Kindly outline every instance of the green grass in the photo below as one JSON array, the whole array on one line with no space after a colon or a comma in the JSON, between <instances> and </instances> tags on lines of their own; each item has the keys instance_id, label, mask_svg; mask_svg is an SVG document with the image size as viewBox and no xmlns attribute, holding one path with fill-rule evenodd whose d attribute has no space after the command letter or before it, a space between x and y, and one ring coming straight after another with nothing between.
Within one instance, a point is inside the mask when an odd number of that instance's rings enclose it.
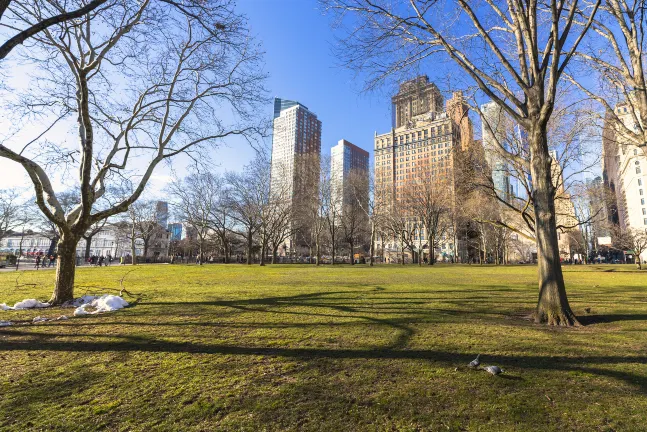
<instances>
[{"instance_id":1,"label":"green grass","mask_svg":"<svg viewBox=\"0 0 647 432\"><path fill-rule=\"evenodd\" d=\"M113 313L31 325L30 320L37 315L55 317L73 310L0 311L0 318L22 322L0 330L0 431L50 430L199 431L262 430L377 431L459 430L487 431L532 430L630 431L647 430L647 272L634 272L632 266L565 266L565 275L572 307L588 326L570 329L542 327L522 318L533 309L537 296L536 267L435 266L431 268L387 266L378 267L232 266L154 266L140 266L124 280L128 290L146 295L129 309ZM0 273L0 302L10 303L27 298L49 298L54 271L25 272L18 283L37 285L15 288L15 273ZM79 269L76 281L92 292L106 292L100 287L117 288L126 267ZM497 364L509 372L499 378L464 367L479 352L484 364Z\"/></svg>"}]
</instances>

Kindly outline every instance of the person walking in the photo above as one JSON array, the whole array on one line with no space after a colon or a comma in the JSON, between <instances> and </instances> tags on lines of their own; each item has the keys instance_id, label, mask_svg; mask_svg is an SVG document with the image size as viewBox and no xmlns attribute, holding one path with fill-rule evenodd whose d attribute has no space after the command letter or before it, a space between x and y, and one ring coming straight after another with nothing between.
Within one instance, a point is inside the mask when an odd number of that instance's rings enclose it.
<instances>
[{"instance_id":1,"label":"person walking","mask_svg":"<svg viewBox=\"0 0 647 432\"><path fill-rule=\"evenodd\" d=\"M37 254L35 263L35 267L38 271L41 262L41 258L39 254L38 256Z\"/></svg>"}]
</instances>

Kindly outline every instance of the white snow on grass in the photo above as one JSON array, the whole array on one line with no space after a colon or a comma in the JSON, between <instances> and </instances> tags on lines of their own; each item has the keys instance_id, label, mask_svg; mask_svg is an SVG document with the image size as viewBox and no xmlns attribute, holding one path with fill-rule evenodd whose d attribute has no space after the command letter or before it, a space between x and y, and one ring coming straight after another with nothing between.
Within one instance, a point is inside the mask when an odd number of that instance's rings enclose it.
<instances>
[{"instance_id":1,"label":"white snow on grass","mask_svg":"<svg viewBox=\"0 0 647 432\"><path fill-rule=\"evenodd\" d=\"M84 302L74 312L74 316L81 316L91 314L97 314L106 312L110 312L122 309L130 305L121 297L107 294L100 296L84 296L80 299L76 299L73 303L76 305L78 300L83 300ZM90 311L87 309L94 309Z\"/></svg>"},{"instance_id":2,"label":"white snow on grass","mask_svg":"<svg viewBox=\"0 0 647 432\"><path fill-rule=\"evenodd\" d=\"M0 320L0 327L4 327L11 326L13 323L9 321L4 321Z\"/></svg>"},{"instance_id":3,"label":"white snow on grass","mask_svg":"<svg viewBox=\"0 0 647 432\"><path fill-rule=\"evenodd\" d=\"M39 308L46 308L52 306L48 303L41 302L35 299L25 299L25 300L18 302L12 307L8 306L4 303L0 304L0 309L5 310L19 310Z\"/></svg>"}]
</instances>

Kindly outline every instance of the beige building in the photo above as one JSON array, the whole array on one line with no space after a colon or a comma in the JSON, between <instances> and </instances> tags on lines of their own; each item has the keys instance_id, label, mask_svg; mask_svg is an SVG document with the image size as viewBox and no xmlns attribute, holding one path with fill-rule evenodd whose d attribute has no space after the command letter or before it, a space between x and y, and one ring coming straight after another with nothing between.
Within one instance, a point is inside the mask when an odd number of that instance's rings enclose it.
<instances>
[{"instance_id":1,"label":"beige building","mask_svg":"<svg viewBox=\"0 0 647 432\"><path fill-rule=\"evenodd\" d=\"M319 165L321 146L321 131L322 123L307 107L295 101L276 98L274 102L274 111L270 191L274 199L285 199L290 201L293 207L299 206L318 195ZM306 243L308 235L308 221L295 219L291 222L298 228L300 235L287 240L286 244L289 250L295 251ZM299 215L303 212L295 211L294 215Z\"/></svg>"},{"instance_id":2,"label":"beige building","mask_svg":"<svg viewBox=\"0 0 647 432\"><path fill-rule=\"evenodd\" d=\"M398 93L392 99L394 119L390 132L374 135L375 192L376 200L381 200L383 208L403 200L404 195L409 192L412 184L424 174L425 180L437 185L453 198L453 205L456 205L455 192L455 161L457 152L468 148L473 143L473 126L467 114L469 109L464 100L461 92L454 92L453 97L445 104L444 99L436 85L430 82L426 76L421 76L401 84ZM448 232L435 252L439 259L449 259L454 257L459 246L454 244L454 233ZM377 243L378 248L384 248L386 254L397 254L398 246L395 238L380 238ZM419 234L425 242L426 233L422 229ZM411 217L411 223L415 222Z\"/></svg>"},{"instance_id":3,"label":"beige building","mask_svg":"<svg viewBox=\"0 0 647 432\"><path fill-rule=\"evenodd\" d=\"M611 203L608 210L612 222L617 222L622 232L647 230L647 158L642 150L623 137L619 131L619 127L614 124L612 117L608 116L604 124L603 137L603 180L611 196ZM628 126L634 122L631 108L625 102L615 107L616 115ZM647 260L647 251L641 256L641 260Z\"/></svg>"}]
</instances>

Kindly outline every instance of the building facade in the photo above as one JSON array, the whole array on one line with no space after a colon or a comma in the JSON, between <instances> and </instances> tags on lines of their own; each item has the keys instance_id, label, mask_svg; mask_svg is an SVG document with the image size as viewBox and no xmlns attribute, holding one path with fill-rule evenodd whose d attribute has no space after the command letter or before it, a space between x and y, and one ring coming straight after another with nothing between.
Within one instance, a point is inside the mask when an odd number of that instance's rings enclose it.
<instances>
[{"instance_id":1,"label":"building facade","mask_svg":"<svg viewBox=\"0 0 647 432\"><path fill-rule=\"evenodd\" d=\"M343 213L343 207L352 204L359 199L361 200L360 206L366 209L368 205L368 187L369 153L357 146L343 139L336 145L331 148L331 182L333 186L331 190L332 196L332 202L341 206L341 210Z\"/></svg>"},{"instance_id":2,"label":"building facade","mask_svg":"<svg viewBox=\"0 0 647 432\"><path fill-rule=\"evenodd\" d=\"M319 183L321 144L321 133L322 123L308 108L298 102L275 98L274 108L270 192L274 199L284 199L290 201L293 207L297 207L317 196ZM289 239L286 243L292 251L305 244L308 236L308 221L300 217L302 212L294 211L295 217L292 223L299 227L300 235Z\"/></svg>"},{"instance_id":3,"label":"building facade","mask_svg":"<svg viewBox=\"0 0 647 432\"><path fill-rule=\"evenodd\" d=\"M644 233L647 229L647 157L643 151L621 135L618 131L619 127L613 123L612 116L607 116L603 132L603 180L611 197L608 207L608 213L611 221L617 218L617 222L621 232L639 231ZM633 124L633 116L631 108L624 102L615 107L616 114L628 127ZM641 256L641 260L647 260L647 251Z\"/></svg>"},{"instance_id":4,"label":"building facade","mask_svg":"<svg viewBox=\"0 0 647 432\"><path fill-rule=\"evenodd\" d=\"M455 92L450 100L445 105L443 97L435 84L430 82L426 76L421 76L400 85L398 93L392 98L393 114L393 127L389 132L375 135L374 141L375 189L376 201L380 201L380 206L384 208L404 203L416 182L422 181L442 190L450 196L451 206L460 205L456 198L456 179L455 165L458 153L473 145L473 127L468 115L469 108L463 99L462 92ZM455 232L447 232L439 242L439 247L433 252L439 260L453 260L457 258L460 239ZM398 247L396 239L387 237L377 240L377 247L385 250L385 254L396 255ZM413 241L428 242L427 234L423 229L419 229ZM415 224L415 217L409 214L407 224ZM423 253L430 254L428 243L423 248ZM404 214L408 214L405 207Z\"/></svg>"}]
</instances>

